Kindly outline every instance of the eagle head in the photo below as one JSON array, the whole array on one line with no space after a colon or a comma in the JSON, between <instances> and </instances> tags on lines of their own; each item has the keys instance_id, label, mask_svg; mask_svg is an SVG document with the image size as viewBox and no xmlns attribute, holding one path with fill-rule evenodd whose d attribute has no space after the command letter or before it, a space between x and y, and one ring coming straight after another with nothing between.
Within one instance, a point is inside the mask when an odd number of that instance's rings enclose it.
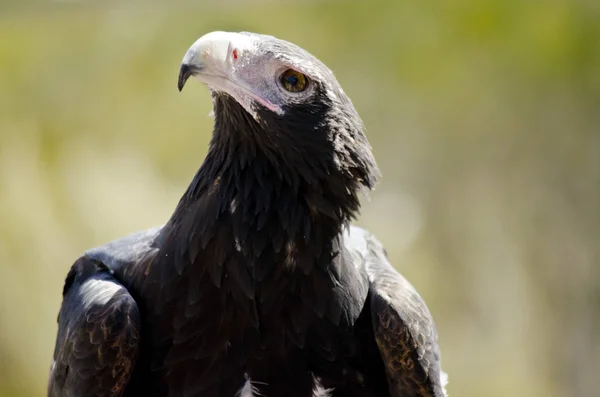
<instances>
[{"instance_id":1,"label":"eagle head","mask_svg":"<svg viewBox=\"0 0 600 397\"><path fill-rule=\"evenodd\" d=\"M314 193L331 196L328 201L342 203L339 213L342 220L352 217L358 208L357 192L373 188L380 175L364 132L364 125L352 103L329 68L307 51L289 42L266 35L245 32L235 33L217 31L206 34L193 43L183 58L178 80L178 89L182 89L190 77L195 77L209 87L214 102L215 130L211 148L234 154L238 161L253 163L258 153L277 170L291 183L303 186ZM224 159L233 157L223 154Z\"/></svg>"}]
</instances>

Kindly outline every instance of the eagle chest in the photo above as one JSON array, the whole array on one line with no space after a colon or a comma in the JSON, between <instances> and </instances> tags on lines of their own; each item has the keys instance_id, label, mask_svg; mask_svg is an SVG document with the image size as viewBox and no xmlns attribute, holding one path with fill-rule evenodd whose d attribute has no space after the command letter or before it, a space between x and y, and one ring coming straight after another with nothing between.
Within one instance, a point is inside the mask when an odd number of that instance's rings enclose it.
<instances>
[{"instance_id":1,"label":"eagle chest","mask_svg":"<svg viewBox=\"0 0 600 397\"><path fill-rule=\"evenodd\" d=\"M286 248L277 254L261 255L255 261L248 260L239 249L218 266L210 266L210 256L205 256L205 266L192 266L182 273L164 295L168 303L164 315L169 318L160 321L172 324L172 341L171 356L189 355L195 351L194 357L220 355L228 356L241 361L268 353L285 355L289 348L305 348L311 324L315 326L322 322L332 322L326 318L331 305L331 278L327 272L315 270L305 275L301 267L295 267L297 258L290 244L285 244ZM268 269L265 274L258 274L253 266L259 266L263 269ZM169 300L169 295L177 296ZM275 351L273 346L277 346L279 351Z\"/></svg>"}]
</instances>

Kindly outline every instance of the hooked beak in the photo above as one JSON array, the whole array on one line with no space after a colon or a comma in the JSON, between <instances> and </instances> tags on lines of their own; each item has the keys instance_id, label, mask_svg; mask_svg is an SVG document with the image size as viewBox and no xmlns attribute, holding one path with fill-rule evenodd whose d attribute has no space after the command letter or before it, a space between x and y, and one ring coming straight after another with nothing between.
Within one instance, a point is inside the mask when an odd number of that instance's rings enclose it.
<instances>
[{"instance_id":1,"label":"hooked beak","mask_svg":"<svg viewBox=\"0 0 600 397\"><path fill-rule=\"evenodd\" d=\"M178 78L178 82L177 86L179 91L181 92L190 76L194 75L195 73L199 72L199 68L186 64L182 64L180 68L180 70Z\"/></svg>"},{"instance_id":2,"label":"hooked beak","mask_svg":"<svg viewBox=\"0 0 600 397\"><path fill-rule=\"evenodd\" d=\"M272 103L266 98L262 97L253 84L247 81L243 74L240 76L240 69L245 67L239 65L240 58L253 56L254 44L252 37L244 34L216 31L207 34L198 39L188 50L183 58L178 77L178 88L180 92L191 75L209 86L212 91L226 93L233 98L252 115L256 117L256 103L279 114L283 114L281 107ZM255 74L260 73L260 69L251 71Z\"/></svg>"},{"instance_id":3,"label":"hooked beak","mask_svg":"<svg viewBox=\"0 0 600 397\"><path fill-rule=\"evenodd\" d=\"M182 61L178 78L178 88L181 92L189 77L194 76L209 85L219 85L217 80L224 79L231 79L232 70L231 57L230 53L232 46L240 45L244 36L235 33L219 32L214 32L204 35L199 39L188 49Z\"/></svg>"}]
</instances>

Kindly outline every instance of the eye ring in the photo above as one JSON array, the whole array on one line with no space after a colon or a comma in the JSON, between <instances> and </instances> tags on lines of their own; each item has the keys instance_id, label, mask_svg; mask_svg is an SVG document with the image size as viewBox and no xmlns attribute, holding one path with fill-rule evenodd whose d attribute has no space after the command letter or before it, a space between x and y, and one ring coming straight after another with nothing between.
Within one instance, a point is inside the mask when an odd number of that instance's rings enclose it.
<instances>
[{"instance_id":1,"label":"eye ring","mask_svg":"<svg viewBox=\"0 0 600 397\"><path fill-rule=\"evenodd\" d=\"M307 76L295 70L291 69L286 69L280 76L279 80L283 88L287 91L293 93L298 93L306 90L309 84L309 80Z\"/></svg>"}]
</instances>

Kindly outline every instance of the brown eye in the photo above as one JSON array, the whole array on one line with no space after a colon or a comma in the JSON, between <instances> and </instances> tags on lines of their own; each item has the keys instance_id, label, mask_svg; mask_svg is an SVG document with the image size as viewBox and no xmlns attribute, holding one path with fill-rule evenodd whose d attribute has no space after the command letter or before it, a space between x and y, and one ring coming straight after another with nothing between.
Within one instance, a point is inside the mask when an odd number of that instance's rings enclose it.
<instances>
[{"instance_id":1,"label":"brown eye","mask_svg":"<svg viewBox=\"0 0 600 397\"><path fill-rule=\"evenodd\" d=\"M304 91L308 85L308 78L303 74L299 72L292 69L287 69L280 77L280 81L283 87L288 91L294 93Z\"/></svg>"}]
</instances>

